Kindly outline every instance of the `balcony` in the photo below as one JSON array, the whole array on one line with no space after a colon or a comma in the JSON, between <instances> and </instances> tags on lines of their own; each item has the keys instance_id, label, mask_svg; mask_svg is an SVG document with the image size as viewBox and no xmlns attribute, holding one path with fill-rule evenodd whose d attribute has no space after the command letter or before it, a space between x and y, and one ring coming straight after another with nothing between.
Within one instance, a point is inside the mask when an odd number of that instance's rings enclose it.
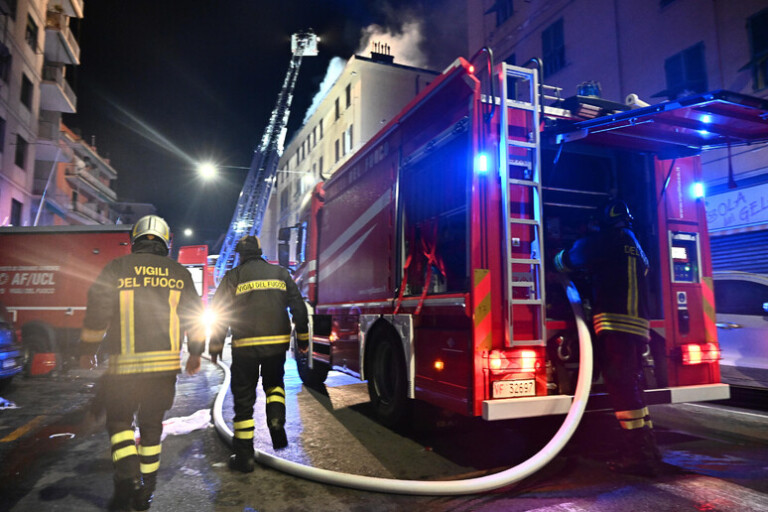
<instances>
[{"instance_id":1,"label":"balcony","mask_svg":"<svg viewBox=\"0 0 768 512\"><path fill-rule=\"evenodd\" d=\"M65 174L66 180L73 189L77 189L94 198L97 198L106 202L115 202L117 198L116 192L110 188L87 170L85 169L79 170L68 165Z\"/></svg>"},{"instance_id":2,"label":"balcony","mask_svg":"<svg viewBox=\"0 0 768 512\"><path fill-rule=\"evenodd\" d=\"M60 12L69 17L83 18L83 12L84 4L83 0L49 0L48 5L48 9L51 11Z\"/></svg>"},{"instance_id":3,"label":"balcony","mask_svg":"<svg viewBox=\"0 0 768 512\"><path fill-rule=\"evenodd\" d=\"M40 106L42 110L46 110L67 113L76 113L76 107L77 99L72 89L65 79L63 66L49 65L44 65L40 87L41 97Z\"/></svg>"},{"instance_id":4,"label":"balcony","mask_svg":"<svg viewBox=\"0 0 768 512\"><path fill-rule=\"evenodd\" d=\"M61 13L49 11L47 13L45 31L45 49L44 54L47 61L65 64L80 65L80 47L69 27L69 17Z\"/></svg>"},{"instance_id":5,"label":"balcony","mask_svg":"<svg viewBox=\"0 0 768 512\"><path fill-rule=\"evenodd\" d=\"M55 122L47 121L40 119L38 123L38 135L35 147L35 160L40 161L53 161L58 158L58 161L65 161L66 157L63 152L59 152L59 124L58 120Z\"/></svg>"}]
</instances>

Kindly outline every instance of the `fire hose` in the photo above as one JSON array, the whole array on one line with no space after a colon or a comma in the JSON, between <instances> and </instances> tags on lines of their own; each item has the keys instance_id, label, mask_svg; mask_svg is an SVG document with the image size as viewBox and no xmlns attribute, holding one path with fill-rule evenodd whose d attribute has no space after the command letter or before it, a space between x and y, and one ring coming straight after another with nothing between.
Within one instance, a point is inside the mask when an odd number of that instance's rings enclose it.
<instances>
[{"instance_id":1,"label":"fire hose","mask_svg":"<svg viewBox=\"0 0 768 512\"><path fill-rule=\"evenodd\" d=\"M575 317L580 349L578 380L572 403L563 422L551 440L540 450L530 458L512 467L494 474L468 479L443 481L401 480L344 473L307 466L274 456L257 449L254 454L256 462L291 475L321 483L361 490L408 495L461 495L485 492L518 482L534 474L554 459L570 439L578 426L585 409L591 386L593 364L591 339L584 317L580 297L573 283L563 277L563 283ZM229 387L230 377L229 367L219 360L219 364L225 373L225 378L213 406L214 425L224 440L231 443L233 433L224 420L222 413L224 398Z\"/></svg>"}]
</instances>

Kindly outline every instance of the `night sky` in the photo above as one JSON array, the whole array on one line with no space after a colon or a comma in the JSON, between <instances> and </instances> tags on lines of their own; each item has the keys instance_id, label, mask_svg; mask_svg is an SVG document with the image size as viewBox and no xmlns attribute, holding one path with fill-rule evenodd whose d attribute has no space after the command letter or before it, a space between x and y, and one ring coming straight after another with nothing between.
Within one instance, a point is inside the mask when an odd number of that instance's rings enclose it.
<instances>
[{"instance_id":1,"label":"night sky","mask_svg":"<svg viewBox=\"0 0 768 512\"><path fill-rule=\"evenodd\" d=\"M355 53L370 55L360 49L365 29L375 24L396 39L392 45L396 63L419 65L440 71L459 55L466 56L466 27L446 25L445 20L462 20L465 0L249 0L86 0L85 16L73 30L80 35L81 65L69 71L68 78L78 97L77 114L65 115L63 122L80 133L119 173L114 186L120 200L153 203L178 237L186 226L196 231L194 237L182 240L183 244L214 242L227 230L247 170L223 169L218 181L205 183L195 174L195 162L212 159L222 165L248 167L273 108L290 60L290 34L311 28L321 37L320 56L303 60L291 110L287 145L294 130L298 128L334 57L348 58ZM379 34L372 40L391 41ZM407 46L410 56L403 58Z\"/></svg>"}]
</instances>

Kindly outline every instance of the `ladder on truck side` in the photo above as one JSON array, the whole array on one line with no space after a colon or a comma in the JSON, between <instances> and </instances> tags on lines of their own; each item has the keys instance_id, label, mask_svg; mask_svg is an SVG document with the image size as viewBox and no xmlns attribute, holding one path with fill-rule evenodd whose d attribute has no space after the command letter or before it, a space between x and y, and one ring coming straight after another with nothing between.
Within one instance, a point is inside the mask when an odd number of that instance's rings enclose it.
<instances>
[{"instance_id":1,"label":"ladder on truck side","mask_svg":"<svg viewBox=\"0 0 768 512\"><path fill-rule=\"evenodd\" d=\"M543 233L543 212L540 155L540 99L537 70L518 67L502 63L500 77L500 162L505 248L507 319L507 346L544 345L546 316Z\"/></svg>"}]
</instances>

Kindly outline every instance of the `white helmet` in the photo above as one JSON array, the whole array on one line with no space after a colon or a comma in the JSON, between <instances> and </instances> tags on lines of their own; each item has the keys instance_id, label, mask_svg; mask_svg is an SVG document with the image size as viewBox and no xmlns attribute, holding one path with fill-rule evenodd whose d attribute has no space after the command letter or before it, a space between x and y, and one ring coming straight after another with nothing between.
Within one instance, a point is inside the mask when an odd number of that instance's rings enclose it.
<instances>
[{"instance_id":1,"label":"white helmet","mask_svg":"<svg viewBox=\"0 0 768 512\"><path fill-rule=\"evenodd\" d=\"M131 243L133 244L141 237L152 235L159 238L164 244L167 249L170 245L170 230L168 225L165 220L158 216L154 215L147 215L138 220L134 225L131 236Z\"/></svg>"}]
</instances>

